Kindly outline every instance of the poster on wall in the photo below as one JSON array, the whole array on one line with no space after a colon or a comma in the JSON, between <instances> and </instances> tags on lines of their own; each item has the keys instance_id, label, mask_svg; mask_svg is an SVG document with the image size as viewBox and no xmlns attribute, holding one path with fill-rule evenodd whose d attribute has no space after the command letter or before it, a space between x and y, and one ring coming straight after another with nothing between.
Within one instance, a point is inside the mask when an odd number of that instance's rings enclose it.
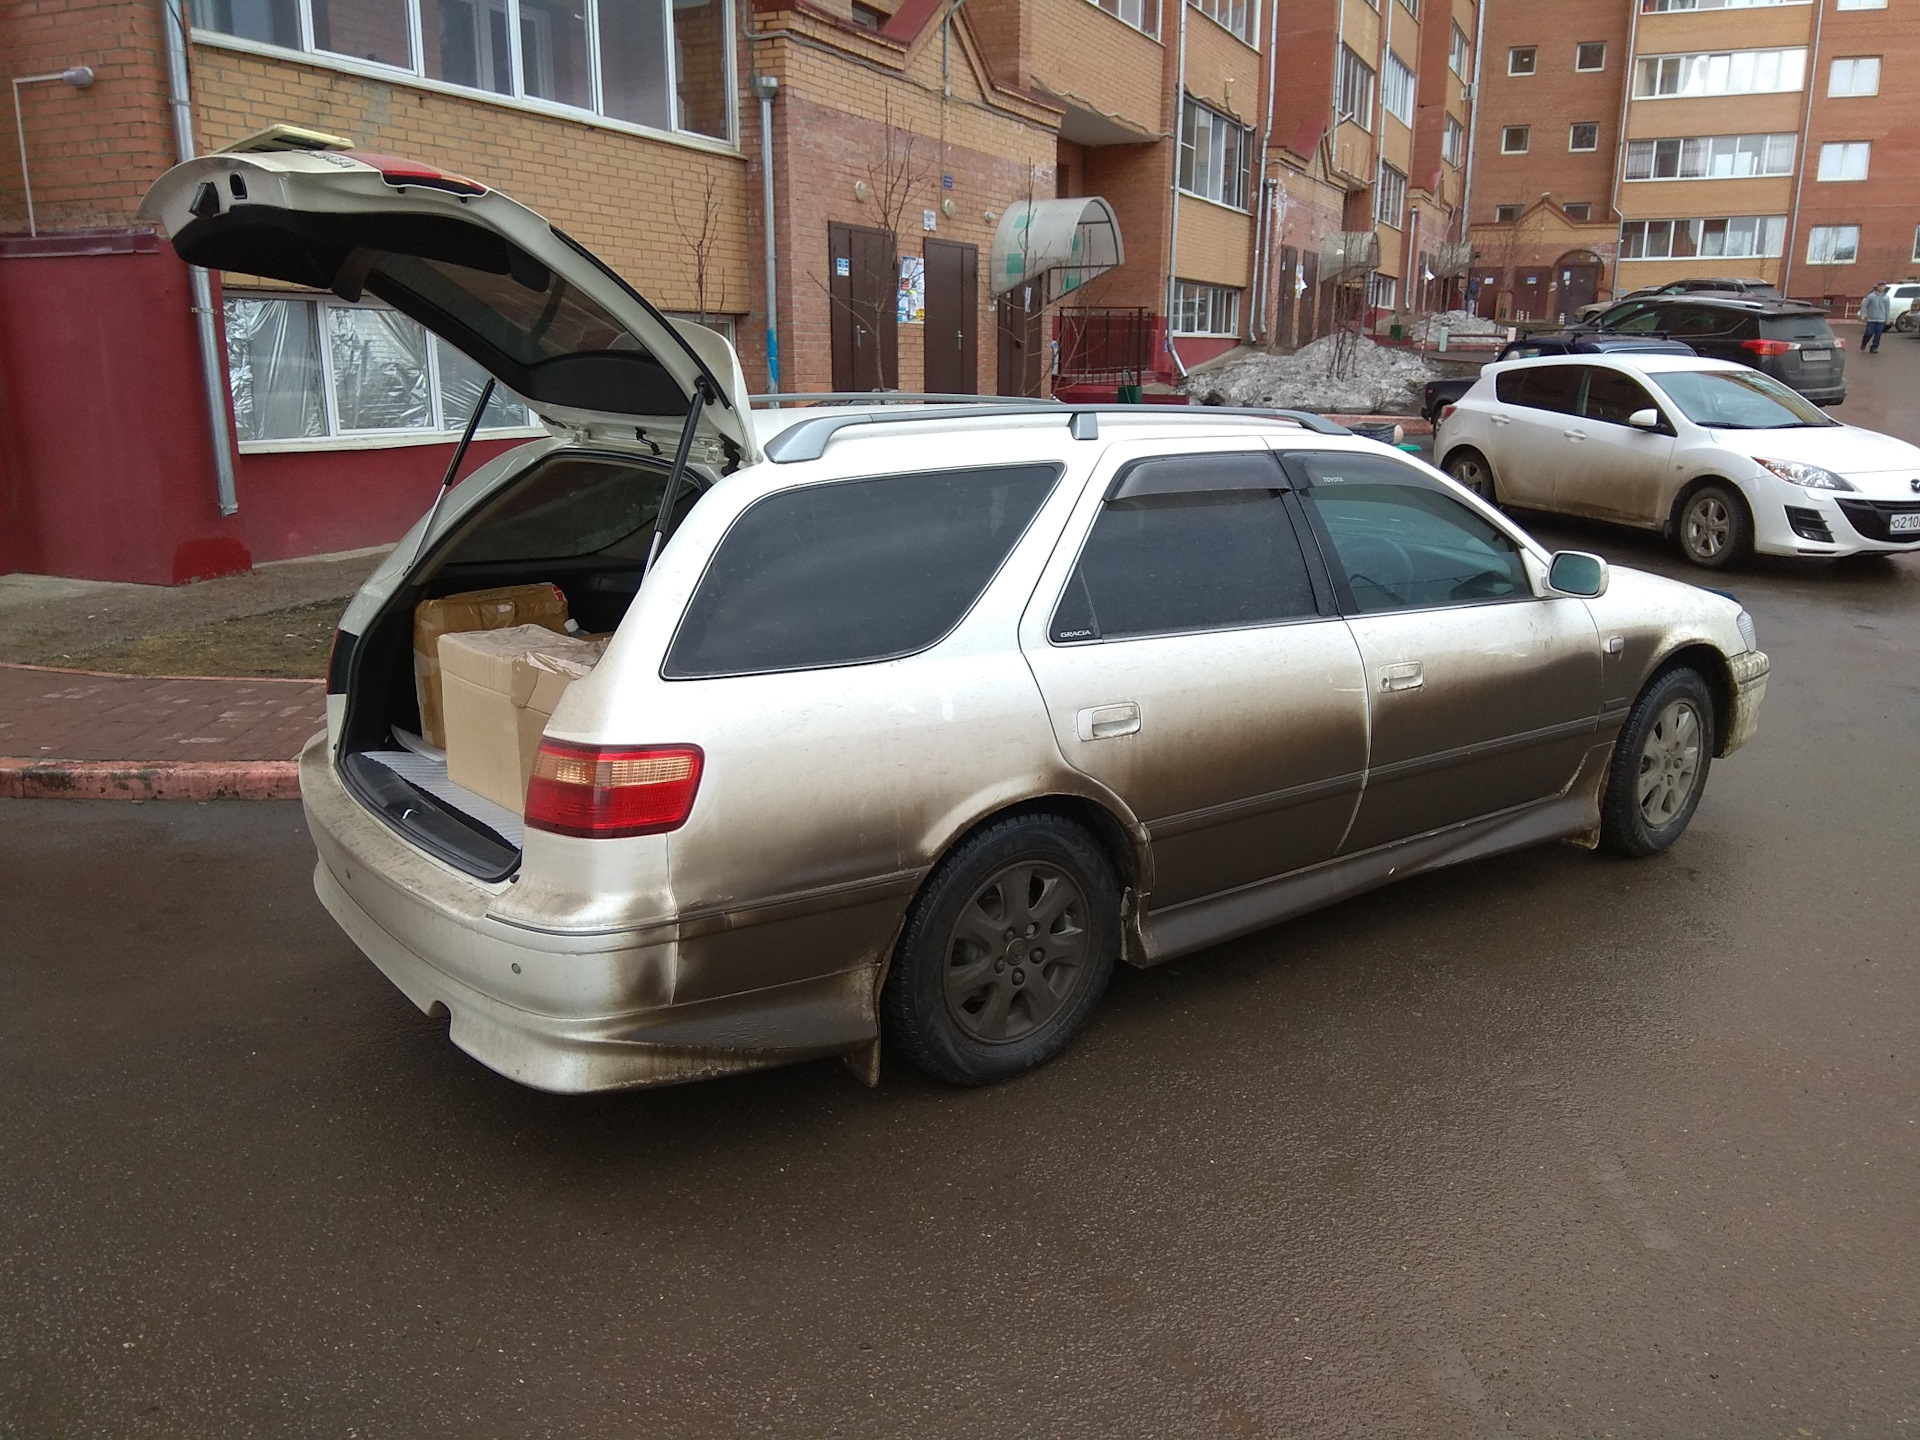
<instances>
[{"instance_id":1,"label":"poster on wall","mask_svg":"<svg viewBox=\"0 0 1920 1440\"><path fill-rule=\"evenodd\" d=\"M897 319L900 324L923 324L925 317L925 261L923 257L909 255L901 258L898 288Z\"/></svg>"}]
</instances>

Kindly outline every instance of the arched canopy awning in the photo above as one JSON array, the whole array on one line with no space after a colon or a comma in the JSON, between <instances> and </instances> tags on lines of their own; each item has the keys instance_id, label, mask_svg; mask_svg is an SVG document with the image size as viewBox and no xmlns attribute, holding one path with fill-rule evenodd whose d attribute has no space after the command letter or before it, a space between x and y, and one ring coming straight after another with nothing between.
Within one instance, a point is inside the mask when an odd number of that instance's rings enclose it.
<instances>
[{"instance_id":1,"label":"arched canopy awning","mask_svg":"<svg viewBox=\"0 0 1920 1440\"><path fill-rule=\"evenodd\" d=\"M992 244L990 290L996 296L1027 283L1045 287L1036 298L1041 304L1054 302L1122 263L1123 251L1119 227L1112 207L1101 197L1016 202L1002 216Z\"/></svg>"}]
</instances>

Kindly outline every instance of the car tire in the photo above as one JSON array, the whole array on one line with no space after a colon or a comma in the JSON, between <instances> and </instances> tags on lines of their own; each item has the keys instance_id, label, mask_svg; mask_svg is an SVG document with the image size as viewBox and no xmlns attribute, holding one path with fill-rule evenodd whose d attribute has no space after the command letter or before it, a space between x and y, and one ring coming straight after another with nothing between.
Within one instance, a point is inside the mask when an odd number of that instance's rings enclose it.
<instances>
[{"instance_id":1,"label":"car tire","mask_svg":"<svg viewBox=\"0 0 1920 1440\"><path fill-rule=\"evenodd\" d=\"M1498 504L1492 469L1485 457L1478 451L1469 447L1464 447L1453 452L1447 458L1446 471L1451 478L1490 504Z\"/></svg>"},{"instance_id":2,"label":"car tire","mask_svg":"<svg viewBox=\"0 0 1920 1440\"><path fill-rule=\"evenodd\" d=\"M1010 1078L1045 1063L1067 1045L1085 1024L1110 980L1119 948L1120 891L1112 866L1096 840L1081 826L1059 814L1033 813L1002 818L965 840L939 863L913 902L882 991L880 1007L884 1042L928 1074L956 1085L979 1085Z\"/></svg>"},{"instance_id":3,"label":"car tire","mask_svg":"<svg viewBox=\"0 0 1920 1440\"><path fill-rule=\"evenodd\" d=\"M1637 698L1616 741L1602 801L1600 845L1614 854L1643 858L1664 851L1685 832L1704 791L1716 740L1713 702L1704 678L1693 668L1680 665L1657 676Z\"/></svg>"},{"instance_id":4,"label":"car tire","mask_svg":"<svg viewBox=\"0 0 1920 1440\"><path fill-rule=\"evenodd\" d=\"M1708 569L1722 569L1741 562L1752 552L1753 522L1745 500L1732 485L1713 481L1690 492L1681 503L1676 518L1676 538L1683 556L1690 562Z\"/></svg>"}]
</instances>

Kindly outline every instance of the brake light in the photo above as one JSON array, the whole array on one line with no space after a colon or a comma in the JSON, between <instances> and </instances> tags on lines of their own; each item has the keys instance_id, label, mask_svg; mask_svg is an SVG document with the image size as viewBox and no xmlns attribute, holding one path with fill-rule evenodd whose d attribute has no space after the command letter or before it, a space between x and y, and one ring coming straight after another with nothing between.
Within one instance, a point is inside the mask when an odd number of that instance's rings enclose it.
<instances>
[{"instance_id":1,"label":"brake light","mask_svg":"<svg viewBox=\"0 0 1920 1440\"><path fill-rule=\"evenodd\" d=\"M1846 347L1846 343L1844 337L1835 335L1831 343L1833 348L1844 351Z\"/></svg>"},{"instance_id":2,"label":"brake light","mask_svg":"<svg viewBox=\"0 0 1920 1440\"><path fill-rule=\"evenodd\" d=\"M443 171L416 161L370 152L346 151L345 155L379 170L387 183L394 186L415 185L444 190L457 194L478 195L486 193L486 187L463 176Z\"/></svg>"},{"instance_id":3,"label":"brake light","mask_svg":"<svg viewBox=\"0 0 1920 1440\"><path fill-rule=\"evenodd\" d=\"M1450 403L1442 406L1439 415L1440 420L1444 421L1449 418L1456 411L1457 405Z\"/></svg>"},{"instance_id":4,"label":"brake light","mask_svg":"<svg viewBox=\"0 0 1920 1440\"><path fill-rule=\"evenodd\" d=\"M526 798L525 819L527 826L559 834L591 838L618 838L671 831L686 823L703 769L703 751L692 745L633 747L593 746L543 738L535 761Z\"/></svg>"},{"instance_id":5,"label":"brake light","mask_svg":"<svg viewBox=\"0 0 1920 1440\"><path fill-rule=\"evenodd\" d=\"M1742 348L1763 356L1776 356L1786 353L1795 347L1792 342L1769 339L1747 339L1741 342Z\"/></svg>"}]
</instances>

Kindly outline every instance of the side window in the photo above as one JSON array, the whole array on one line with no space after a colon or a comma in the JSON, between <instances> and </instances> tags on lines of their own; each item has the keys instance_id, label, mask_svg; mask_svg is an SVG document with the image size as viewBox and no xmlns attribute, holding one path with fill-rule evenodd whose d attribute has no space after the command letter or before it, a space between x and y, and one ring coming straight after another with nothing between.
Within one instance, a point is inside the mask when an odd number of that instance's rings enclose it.
<instances>
[{"instance_id":1,"label":"side window","mask_svg":"<svg viewBox=\"0 0 1920 1440\"><path fill-rule=\"evenodd\" d=\"M1290 455L1289 462L1311 486L1304 492L1330 538L1356 610L1362 613L1446 606L1530 596L1532 592L1518 547L1505 533L1409 466L1373 456L1325 452Z\"/></svg>"},{"instance_id":2,"label":"side window","mask_svg":"<svg viewBox=\"0 0 1920 1440\"><path fill-rule=\"evenodd\" d=\"M1622 372L1595 366L1588 369L1584 409L1586 418L1625 426L1630 415L1640 409L1657 408L1653 399L1640 384Z\"/></svg>"},{"instance_id":3,"label":"side window","mask_svg":"<svg viewBox=\"0 0 1920 1440\"><path fill-rule=\"evenodd\" d=\"M1048 629L1052 641L1063 643L1255 626L1318 614L1306 560L1284 496L1288 484L1275 456L1262 453L1174 457L1137 462L1122 472L1095 521Z\"/></svg>"},{"instance_id":4,"label":"side window","mask_svg":"<svg viewBox=\"0 0 1920 1440\"><path fill-rule=\"evenodd\" d=\"M1500 401L1536 409L1572 414L1577 408L1580 366L1570 364L1533 367L1502 373L1496 378L1496 394Z\"/></svg>"},{"instance_id":5,"label":"side window","mask_svg":"<svg viewBox=\"0 0 1920 1440\"><path fill-rule=\"evenodd\" d=\"M1624 306L1610 312L1602 318L1601 327L1607 331L1632 334L1651 333L1666 328L1661 310L1651 305L1640 304L1633 306Z\"/></svg>"},{"instance_id":6,"label":"side window","mask_svg":"<svg viewBox=\"0 0 1920 1440\"><path fill-rule=\"evenodd\" d=\"M953 628L978 599L1058 481L1060 468L1052 464L900 475L809 486L766 496L744 511L722 539L686 610L662 668L666 679L680 679L816 668L896 658L931 646Z\"/></svg>"}]
</instances>

